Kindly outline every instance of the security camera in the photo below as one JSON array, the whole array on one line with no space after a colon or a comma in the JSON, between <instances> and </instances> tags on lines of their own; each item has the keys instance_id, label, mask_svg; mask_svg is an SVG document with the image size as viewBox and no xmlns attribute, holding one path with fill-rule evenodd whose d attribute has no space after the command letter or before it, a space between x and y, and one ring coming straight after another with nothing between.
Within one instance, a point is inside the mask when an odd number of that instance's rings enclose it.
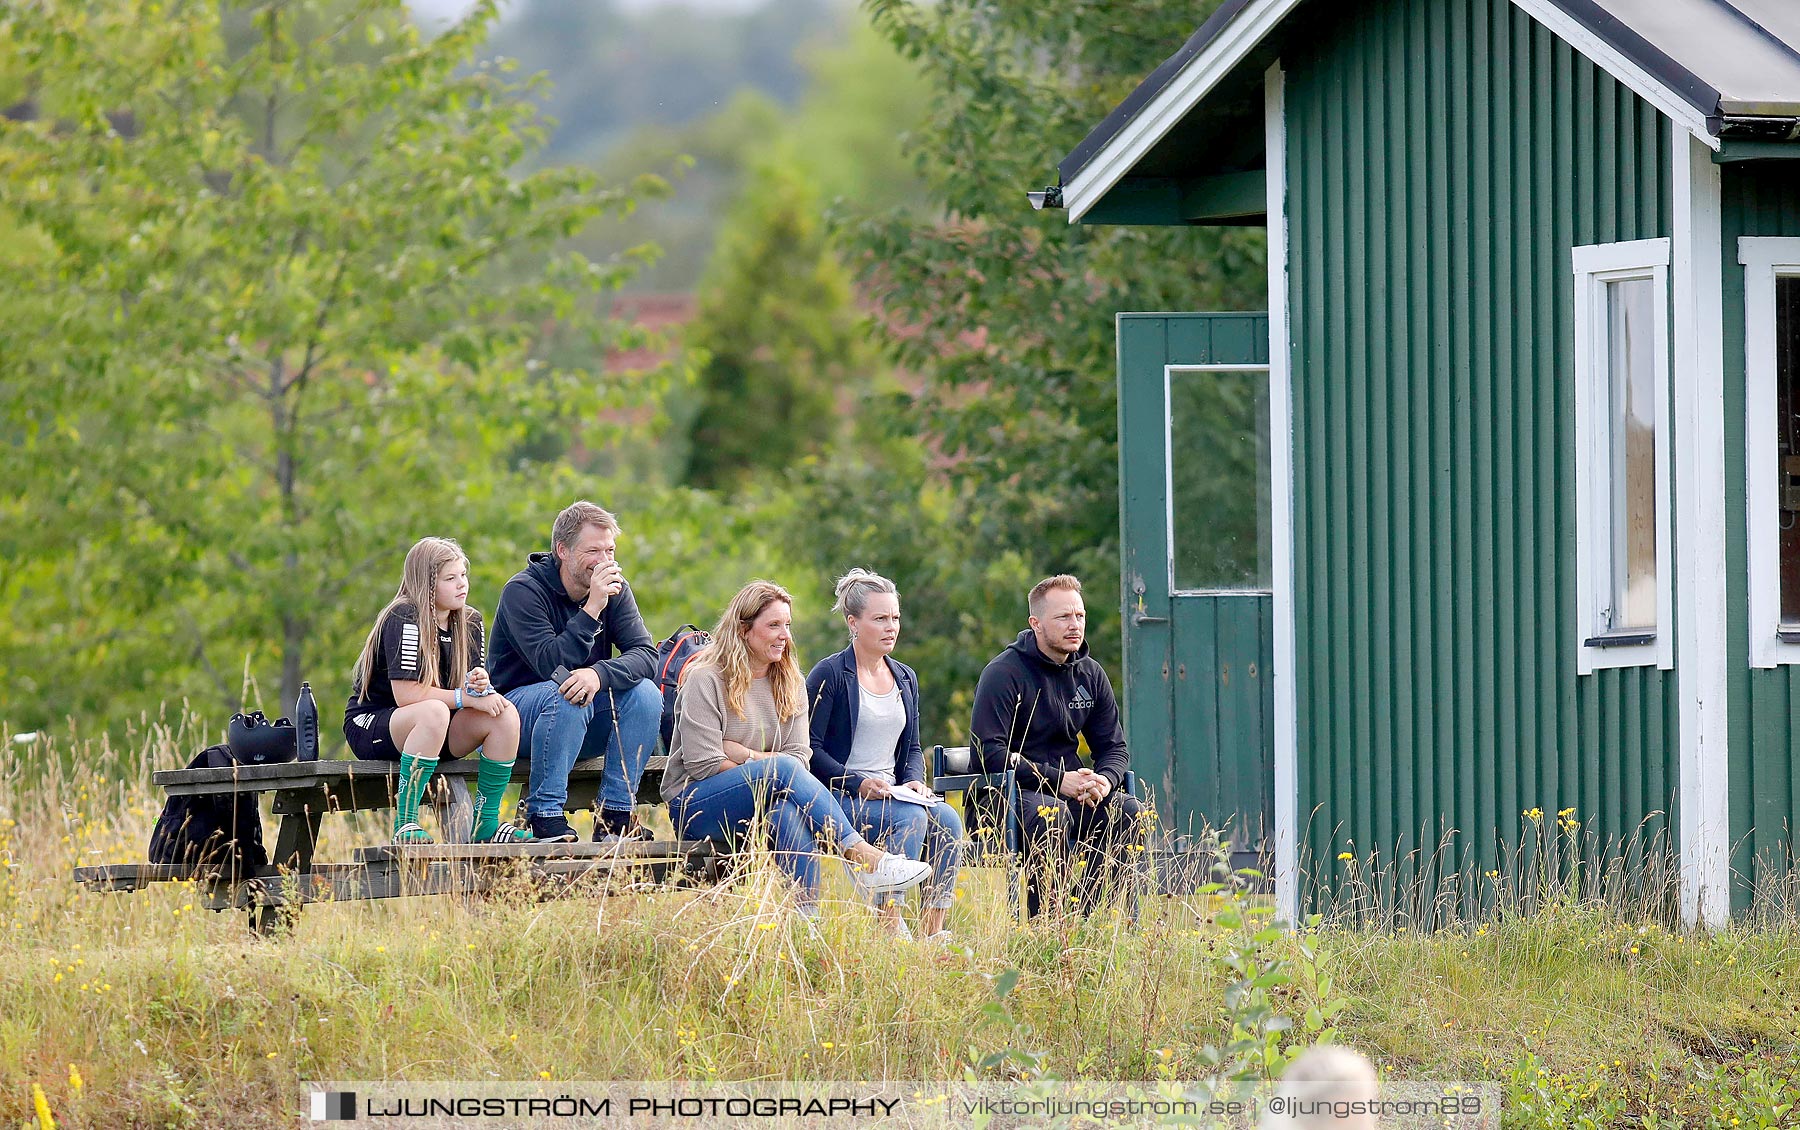
<instances>
[{"instance_id":1,"label":"security camera","mask_svg":"<svg viewBox=\"0 0 1800 1130\"><path fill-rule=\"evenodd\" d=\"M1041 211L1047 208L1055 210L1063 208L1062 187L1053 184L1040 191L1028 191L1026 195L1033 209Z\"/></svg>"}]
</instances>

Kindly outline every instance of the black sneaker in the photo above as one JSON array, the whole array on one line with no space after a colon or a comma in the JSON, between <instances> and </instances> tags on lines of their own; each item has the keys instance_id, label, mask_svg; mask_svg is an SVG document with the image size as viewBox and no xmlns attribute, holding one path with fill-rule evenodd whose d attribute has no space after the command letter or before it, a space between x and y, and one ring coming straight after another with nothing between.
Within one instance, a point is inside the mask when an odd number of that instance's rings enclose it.
<instances>
[{"instance_id":1,"label":"black sneaker","mask_svg":"<svg viewBox=\"0 0 1800 1130\"><path fill-rule=\"evenodd\" d=\"M626 831L622 834L613 832L604 820L597 813L591 840L595 843L641 842L652 842L655 838L654 833L634 817Z\"/></svg>"},{"instance_id":2,"label":"black sneaker","mask_svg":"<svg viewBox=\"0 0 1800 1130\"><path fill-rule=\"evenodd\" d=\"M577 842L579 838L578 834L562 813L550 816L532 816L530 820L534 843L568 843Z\"/></svg>"}]
</instances>

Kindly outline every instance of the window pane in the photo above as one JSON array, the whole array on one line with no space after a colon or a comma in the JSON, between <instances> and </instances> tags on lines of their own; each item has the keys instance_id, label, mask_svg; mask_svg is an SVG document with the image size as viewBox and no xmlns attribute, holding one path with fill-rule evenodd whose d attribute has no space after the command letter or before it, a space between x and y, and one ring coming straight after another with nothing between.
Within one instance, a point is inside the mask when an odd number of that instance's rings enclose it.
<instances>
[{"instance_id":1,"label":"window pane","mask_svg":"<svg viewBox=\"0 0 1800 1130\"><path fill-rule=\"evenodd\" d=\"M1800 626L1800 277L1778 277L1776 281L1775 356L1777 400L1775 426L1780 429L1778 449L1781 601L1781 623Z\"/></svg>"},{"instance_id":2,"label":"window pane","mask_svg":"<svg viewBox=\"0 0 1800 1130\"><path fill-rule=\"evenodd\" d=\"M1655 485L1656 436L1654 283L1649 277L1606 282L1609 421L1611 566L1608 598L1601 615L1603 631L1655 630L1657 626L1656 498Z\"/></svg>"},{"instance_id":3,"label":"window pane","mask_svg":"<svg viewBox=\"0 0 1800 1130\"><path fill-rule=\"evenodd\" d=\"M1175 588L1184 590L1203 589L1269 590L1272 586L1270 534L1270 469L1268 373L1260 371L1175 372L1170 375L1170 443Z\"/></svg>"}]
</instances>

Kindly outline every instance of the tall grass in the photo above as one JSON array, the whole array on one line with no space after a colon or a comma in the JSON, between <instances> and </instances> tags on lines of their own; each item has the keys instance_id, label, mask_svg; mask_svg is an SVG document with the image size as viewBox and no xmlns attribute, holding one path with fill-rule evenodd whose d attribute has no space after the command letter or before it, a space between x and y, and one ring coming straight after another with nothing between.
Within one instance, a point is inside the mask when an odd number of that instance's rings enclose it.
<instances>
[{"instance_id":1,"label":"tall grass","mask_svg":"<svg viewBox=\"0 0 1800 1130\"><path fill-rule=\"evenodd\" d=\"M794 916L783 880L756 861L719 889L633 890L549 900L524 886L477 898L419 898L309 906L286 934L259 939L238 914L203 911L194 887L168 883L135 893L88 894L69 879L74 866L140 860L160 801L150 771L181 764L206 736L181 719L145 724L126 745L62 734L13 750L0 779L0 1126L35 1119L34 1086L62 1126L292 1125L301 1079L933 1078L1025 1070L1106 1079L1196 1078L1210 1072L1237 1019L1224 1003L1233 959L1257 927L1234 890L1146 899L1136 926L1111 913L1015 925L996 872L965 870L949 947L895 942L856 904L835 865L827 865L830 901L816 929ZM1772 1125L1765 1112L1794 1097L1800 1004L1800 935L1790 917L1707 935L1670 930L1660 906L1587 899L1572 887L1462 915L1434 931L1353 911L1306 934L1279 933L1263 953L1297 979L1272 988L1273 1008L1296 1021L1341 994L1340 1035L1398 1078L1500 1078L1515 1109L1508 1125L1577 1126L1585 1108L1612 1120L1589 1125ZM380 821L328 817L322 857L345 859L356 845L380 842ZM994 1019L994 986L1017 973L1004 1024ZM1309 946L1333 990L1302 969Z\"/></svg>"},{"instance_id":2,"label":"tall grass","mask_svg":"<svg viewBox=\"0 0 1800 1130\"><path fill-rule=\"evenodd\" d=\"M1321 860L1304 850L1299 865L1311 881L1306 885L1317 905L1338 926L1371 929L1452 929L1487 920L1533 916L1575 905L1606 910L1610 914L1674 926L1680 915L1680 865L1662 812L1650 813L1626 836L1601 836L1572 807L1551 814L1535 807L1521 813L1513 835L1494 830L1492 868L1481 865L1472 837L1447 829L1429 850L1370 851L1362 856L1346 850L1330 860ZM1778 912L1776 920L1794 921Z\"/></svg>"}]
</instances>

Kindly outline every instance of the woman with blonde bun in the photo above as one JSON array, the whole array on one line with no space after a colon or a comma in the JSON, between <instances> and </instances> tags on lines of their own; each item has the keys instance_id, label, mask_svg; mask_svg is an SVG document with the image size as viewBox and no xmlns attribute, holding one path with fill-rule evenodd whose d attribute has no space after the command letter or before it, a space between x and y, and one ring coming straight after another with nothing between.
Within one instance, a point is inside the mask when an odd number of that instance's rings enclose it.
<instances>
[{"instance_id":1,"label":"woman with blonde bun","mask_svg":"<svg viewBox=\"0 0 1800 1130\"><path fill-rule=\"evenodd\" d=\"M924 885L919 935L929 940L947 940L946 918L953 901L963 838L962 819L925 784L919 732L919 692L915 671L892 657L899 637L901 618L898 592L892 580L856 567L837 580L834 612L842 615L849 633L850 646L816 664L807 678L812 773L830 789L857 830L902 855L929 863L933 877ZM904 936L909 934L894 896L877 896L876 904L890 928Z\"/></svg>"}]
</instances>

